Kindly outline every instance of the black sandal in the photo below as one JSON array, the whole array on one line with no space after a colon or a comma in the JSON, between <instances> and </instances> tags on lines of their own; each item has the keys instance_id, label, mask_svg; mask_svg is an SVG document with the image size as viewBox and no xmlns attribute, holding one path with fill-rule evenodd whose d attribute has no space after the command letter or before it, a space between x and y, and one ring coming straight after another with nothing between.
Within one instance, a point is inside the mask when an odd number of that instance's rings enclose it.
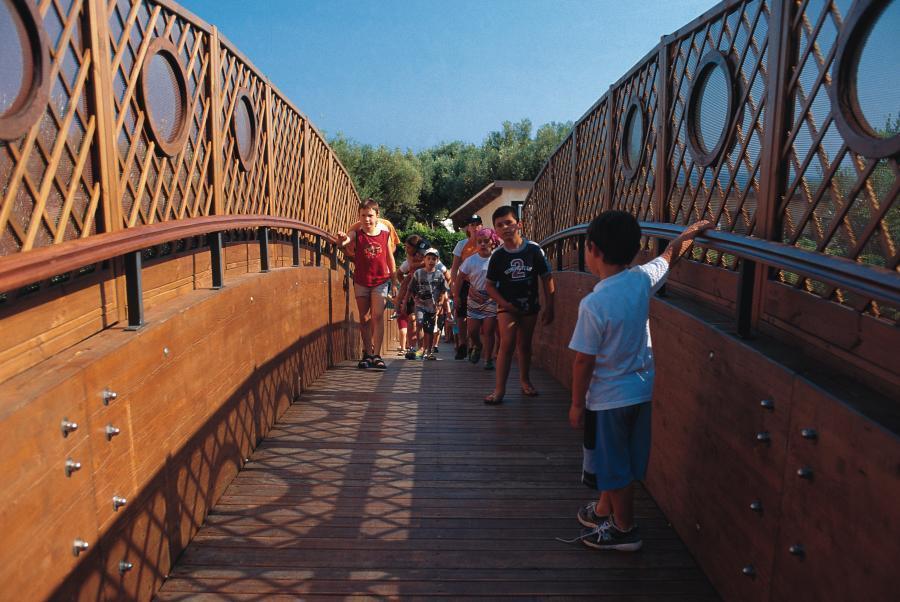
<instances>
[{"instance_id":1,"label":"black sandal","mask_svg":"<svg viewBox=\"0 0 900 602\"><path fill-rule=\"evenodd\" d=\"M371 357L370 362L370 366L377 369L384 370L386 369L386 365L380 355L376 355Z\"/></svg>"},{"instance_id":2,"label":"black sandal","mask_svg":"<svg viewBox=\"0 0 900 602\"><path fill-rule=\"evenodd\" d=\"M372 365L372 357L368 354L364 354L363 358L358 362L357 367L359 369L369 369Z\"/></svg>"}]
</instances>

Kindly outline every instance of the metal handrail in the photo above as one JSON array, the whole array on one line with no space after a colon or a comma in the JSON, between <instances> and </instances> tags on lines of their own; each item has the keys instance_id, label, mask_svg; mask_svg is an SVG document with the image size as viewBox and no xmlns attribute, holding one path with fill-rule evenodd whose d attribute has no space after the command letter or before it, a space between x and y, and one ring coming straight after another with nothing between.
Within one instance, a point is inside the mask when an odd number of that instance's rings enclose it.
<instances>
[{"instance_id":1,"label":"metal handrail","mask_svg":"<svg viewBox=\"0 0 900 602\"><path fill-rule=\"evenodd\" d=\"M708 230L695 239L698 244L733 254L743 259L754 261L773 268L783 269L850 290L889 304L900 306L900 274L877 266L864 266L849 259L811 252L789 245L757 238L712 230ZM642 234L657 238L674 239L684 231L683 226L668 223L640 221ZM560 231L539 242L542 248L565 239L587 234L588 223L583 223Z\"/></svg>"}]
</instances>

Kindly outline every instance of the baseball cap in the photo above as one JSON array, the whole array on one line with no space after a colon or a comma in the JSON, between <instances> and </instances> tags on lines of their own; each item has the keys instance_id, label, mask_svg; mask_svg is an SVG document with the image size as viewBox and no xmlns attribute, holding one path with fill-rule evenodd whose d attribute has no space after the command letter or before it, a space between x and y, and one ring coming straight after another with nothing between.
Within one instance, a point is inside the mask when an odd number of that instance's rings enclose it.
<instances>
[{"instance_id":1,"label":"baseball cap","mask_svg":"<svg viewBox=\"0 0 900 602\"><path fill-rule=\"evenodd\" d=\"M432 248L430 242L424 239L422 239L416 246L416 251L420 253L425 254L428 249Z\"/></svg>"},{"instance_id":2,"label":"baseball cap","mask_svg":"<svg viewBox=\"0 0 900 602\"><path fill-rule=\"evenodd\" d=\"M475 224L479 224L483 223L481 216L477 214L474 214L470 216L470 217L466 219L465 223L466 225Z\"/></svg>"},{"instance_id":3,"label":"baseball cap","mask_svg":"<svg viewBox=\"0 0 900 602\"><path fill-rule=\"evenodd\" d=\"M439 254L438 250L432 247L429 247L424 253L424 255L434 255L439 258Z\"/></svg>"}]
</instances>

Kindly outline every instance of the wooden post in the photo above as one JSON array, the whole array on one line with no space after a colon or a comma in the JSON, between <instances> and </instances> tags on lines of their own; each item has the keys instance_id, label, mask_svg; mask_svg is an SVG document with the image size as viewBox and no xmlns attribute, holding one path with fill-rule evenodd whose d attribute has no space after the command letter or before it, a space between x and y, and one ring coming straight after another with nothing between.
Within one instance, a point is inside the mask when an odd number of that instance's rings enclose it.
<instances>
[{"instance_id":1,"label":"wooden post","mask_svg":"<svg viewBox=\"0 0 900 602\"><path fill-rule=\"evenodd\" d=\"M610 210L613 206L613 202L614 186L615 182L613 174L614 164L614 153L616 124L615 115L615 89L611 85L607 94L607 109L605 118L606 126L606 138L604 148L604 182L605 180L604 188L605 192L602 201L602 210Z\"/></svg>"},{"instance_id":2,"label":"wooden post","mask_svg":"<svg viewBox=\"0 0 900 602\"><path fill-rule=\"evenodd\" d=\"M760 196L757 203L755 234L765 239L779 241L781 234L781 223L778 206L786 184L786 162L781 160L783 147L791 125L789 121L790 109L787 87L796 58L796 48L791 38L791 24L794 11L794 3L788 0L772 0L772 23L769 28L769 51L767 60L768 84L762 143L760 151ZM769 268L756 270L753 286L751 328L757 328L763 308Z\"/></svg>"},{"instance_id":3,"label":"wooden post","mask_svg":"<svg viewBox=\"0 0 900 602\"><path fill-rule=\"evenodd\" d=\"M578 221L579 193L578 186L579 186L578 171L578 152L577 123L573 126L571 134L572 144L570 167L571 171L570 175L572 192L571 199L571 212L568 221L569 226L577 225Z\"/></svg>"},{"instance_id":4,"label":"wooden post","mask_svg":"<svg viewBox=\"0 0 900 602\"><path fill-rule=\"evenodd\" d=\"M272 114L272 98L271 87L266 81L265 86L265 116L266 146L265 150L266 156L265 167L267 172L268 204L268 208L264 213L271 215L276 215L275 200L275 184L274 169L275 171L273 148L272 140L274 133Z\"/></svg>"},{"instance_id":5,"label":"wooden post","mask_svg":"<svg viewBox=\"0 0 900 602\"><path fill-rule=\"evenodd\" d=\"M303 119L302 126L303 130L302 141L302 195L301 202L300 221L309 222L308 214L309 198L309 146L310 126L307 119Z\"/></svg>"},{"instance_id":6,"label":"wooden post","mask_svg":"<svg viewBox=\"0 0 900 602\"><path fill-rule=\"evenodd\" d=\"M208 131L208 137L211 143L211 171L213 202L213 214L224 215L225 209L223 168L224 152L224 130L223 119L221 69L220 61L221 55L219 36L217 28L213 26L210 36L210 48L209 75L207 83L210 97L210 119Z\"/></svg>"},{"instance_id":7,"label":"wooden post","mask_svg":"<svg viewBox=\"0 0 900 602\"><path fill-rule=\"evenodd\" d=\"M102 226L97 231L110 232L122 229L123 223L118 174L118 162L116 142L114 138L114 101L106 3L102 0L87 0L86 6L91 62L91 87L87 99L89 106L96 118L96 144L93 151L94 163L97 167L95 173L99 173ZM119 258L111 262L113 269L113 284L115 292L115 305L105 317L111 322L126 320L126 285L124 275L124 265Z\"/></svg>"},{"instance_id":8,"label":"wooden post","mask_svg":"<svg viewBox=\"0 0 900 602\"><path fill-rule=\"evenodd\" d=\"M663 36L660 42L657 63L657 69L660 83L657 96L656 123L656 143L655 147L656 159L656 171L654 179L654 220L660 222L668 222L667 197L669 189L671 173L668 158L670 147L671 132L668 118L671 106L670 85L669 36ZM657 248L660 240L656 240Z\"/></svg>"}]
</instances>

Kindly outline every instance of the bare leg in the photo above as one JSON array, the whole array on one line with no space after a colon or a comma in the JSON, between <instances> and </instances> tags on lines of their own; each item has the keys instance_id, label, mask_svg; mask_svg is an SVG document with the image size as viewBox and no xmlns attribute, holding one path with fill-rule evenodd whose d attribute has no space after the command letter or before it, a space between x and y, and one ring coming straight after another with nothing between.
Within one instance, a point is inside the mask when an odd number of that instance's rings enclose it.
<instances>
[{"instance_id":1,"label":"bare leg","mask_svg":"<svg viewBox=\"0 0 900 602\"><path fill-rule=\"evenodd\" d=\"M537 393L530 381L530 372L532 348L532 340L537 320L537 315L521 316L520 327L520 331L517 342L518 362L520 374L520 381L523 391L527 395L533 395Z\"/></svg>"},{"instance_id":2,"label":"bare leg","mask_svg":"<svg viewBox=\"0 0 900 602\"><path fill-rule=\"evenodd\" d=\"M406 349L407 341L407 327L398 327L399 341L399 345L401 349ZM399 318L398 321L399 323Z\"/></svg>"},{"instance_id":3,"label":"bare leg","mask_svg":"<svg viewBox=\"0 0 900 602\"><path fill-rule=\"evenodd\" d=\"M599 516L606 516L612 513L612 507L610 499L608 492L604 491L601 492L595 508L595 513Z\"/></svg>"},{"instance_id":4,"label":"bare leg","mask_svg":"<svg viewBox=\"0 0 900 602\"><path fill-rule=\"evenodd\" d=\"M493 355L495 344L495 338L497 327L497 319L493 317L489 317L482 321L483 349L483 354L487 360L493 360Z\"/></svg>"},{"instance_id":5,"label":"bare leg","mask_svg":"<svg viewBox=\"0 0 900 602\"><path fill-rule=\"evenodd\" d=\"M498 320L500 335L500 349L498 357L495 385L495 388L492 394L496 400L502 399L505 394L505 389L510 369L512 358L516 344L517 335L519 328L519 315L507 312L498 313Z\"/></svg>"},{"instance_id":6,"label":"bare leg","mask_svg":"<svg viewBox=\"0 0 900 602\"><path fill-rule=\"evenodd\" d=\"M371 304L372 348L371 354L376 355L381 353L384 336L384 318L385 304L386 300L383 296L373 293L371 297Z\"/></svg>"},{"instance_id":7,"label":"bare leg","mask_svg":"<svg viewBox=\"0 0 900 602\"><path fill-rule=\"evenodd\" d=\"M623 488L607 491L612 509L612 513L615 518L615 526L621 530L630 530L634 525L634 519L633 515L634 505L633 490L634 492L634 484L633 482Z\"/></svg>"},{"instance_id":8,"label":"bare leg","mask_svg":"<svg viewBox=\"0 0 900 602\"><path fill-rule=\"evenodd\" d=\"M471 348L481 348L481 342L480 333L482 321L470 317L466 319L467 323L467 330L469 337Z\"/></svg>"},{"instance_id":9,"label":"bare leg","mask_svg":"<svg viewBox=\"0 0 900 602\"><path fill-rule=\"evenodd\" d=\"M364 296L357 296L356 299L359 315L360 325L360 332L362 340L364 355L371 353L372 342L372 338L370 326L371 325L370 302L370 297Z\"/></svg>"}]
</instances>

